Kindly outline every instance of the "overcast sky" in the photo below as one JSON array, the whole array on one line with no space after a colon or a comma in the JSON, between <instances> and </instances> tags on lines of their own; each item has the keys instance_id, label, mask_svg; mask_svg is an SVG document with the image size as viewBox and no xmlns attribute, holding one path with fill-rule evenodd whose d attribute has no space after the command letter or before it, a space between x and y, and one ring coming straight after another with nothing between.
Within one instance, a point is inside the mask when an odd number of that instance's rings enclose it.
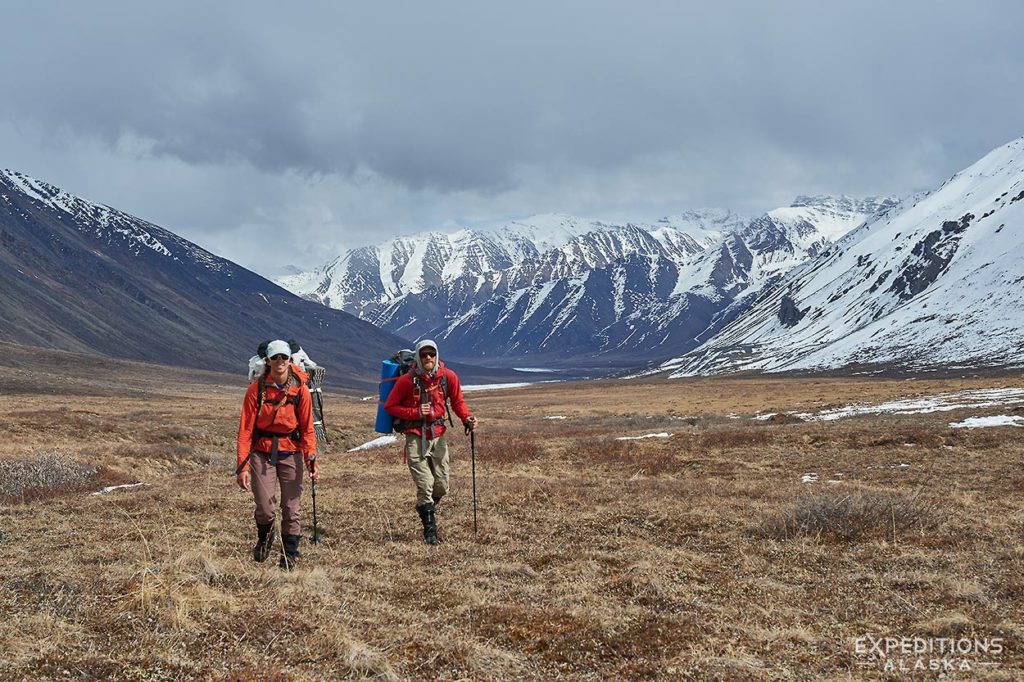
<instances>
[{"instance_id":1,"label":"overcast sky","mask_svg":"<svg viewBox=\"0 0 1024 682\"><path fill-rule=\"evenodd\" d=\"M933 187L1000 144L1024 134L1024 4L1015 0L743 1L629 0L306 2L76 2L5 2L0 13L0 164L145 218L259 272L272 273L280 264L319 265L341 248L376 242L388 234L488 224L538 213L561 212L592 218L647 220L704 206L754 213L789 204L797 194L901 195Z\"/></svg>"}]
</instances>

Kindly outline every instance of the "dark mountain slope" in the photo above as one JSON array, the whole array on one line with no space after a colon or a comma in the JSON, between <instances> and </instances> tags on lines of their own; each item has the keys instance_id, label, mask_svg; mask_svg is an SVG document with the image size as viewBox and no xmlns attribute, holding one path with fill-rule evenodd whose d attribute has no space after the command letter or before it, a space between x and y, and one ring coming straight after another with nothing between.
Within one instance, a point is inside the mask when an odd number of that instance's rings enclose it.
<instances>
[{"instance_id":1,"label":"dark mountain slope","mask_svg":"<svg viewBox=\"0 0 1024 682\"><path fill-rule=\"evenodd\" d=\"M241 372L260 341L269 337L298 338L314 359L332 369L328 376L341 385L368 387L375 382L381 359L406 342L348 314L300 298L242 267L218 257L161 228L108 207L87 202L47 184L7 170L0 175L0 340L26 345L113 356L172 365Z\"/></svg>"}]
</instances>

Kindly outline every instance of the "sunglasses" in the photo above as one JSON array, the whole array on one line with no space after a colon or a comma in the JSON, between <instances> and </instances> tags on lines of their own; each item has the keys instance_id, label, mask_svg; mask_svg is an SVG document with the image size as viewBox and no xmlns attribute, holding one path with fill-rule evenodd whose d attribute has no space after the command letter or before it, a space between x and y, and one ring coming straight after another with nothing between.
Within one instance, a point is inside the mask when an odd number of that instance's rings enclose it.
<instances>
[{"instance_id":1,"label":"sunglasses","mask_svg":"<svg viewBox=\"0 0 1024 682\"><path fill-rule=\"evenodd\" d=\"M289 356L284 354L277 354L275 355L270 357L270 360L275 361L285 360L289 359Z\"/></svg>"},{"instance_id":2,"label":"sunglasses","mask_svg":"<svg viewBox=\"0 0 1024 682\"><path fill-rule=\"evenodd\" d=\"M426 351L420 351L419 356L423 358L436 357L437 353L436 352Z\"/></svg>"}]
</instances>

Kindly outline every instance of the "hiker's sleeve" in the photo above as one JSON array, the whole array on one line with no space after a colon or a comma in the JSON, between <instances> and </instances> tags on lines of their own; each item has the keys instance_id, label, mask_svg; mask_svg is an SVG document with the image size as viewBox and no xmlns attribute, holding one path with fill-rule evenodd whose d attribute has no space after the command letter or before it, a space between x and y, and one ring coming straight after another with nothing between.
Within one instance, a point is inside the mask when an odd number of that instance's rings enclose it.
<instances>
[{"instance_id":1,"label":"hiker's sleeve","mask_svg":"<svg viewBox=\"0 0 1024 682\"><path fill-rule=\"evenodd\" d=\"M308 467L310 460L316 456L316 439L312 409L312 401L311 394L307 386L301 385L299 392L299 408L298 415L299 427L302 433L302 444L304 459Z\"/></svg>"},{"instance_id":2,"label":"hiker's sleeve","mask_svg":"<svg viewBox=\"0 0 1024 682\"><path fill-rule=\"evenodd\" d=\"M245 459L250 453L252 449L252 437L255 424L258 386L258 382L253 381L244 395L237 439L236 466L241 466Z\"/></svg>"},{"instance_id":3,"label":"hiker's sleeve","mask_svg":"<svg viewBox=\"0 0 1024 682\"><path fill-rule=\"evenodd\" d=\"M411 374L405 374L397 380L384 405L384 409L393 417L409 421L417 421L421 419L418 407L407 407L402 405L412 393L412 385Z\"/></svg>"},{"instance_id":4,"label":"hiker's sleeve","mask_svg":"<svg viewBox=\"0 0 1024 682\"><path fill-rule=\"evenodd\" d=\"M463 423L473 415L468 406L464 401L460 381L454 372L448 371L449 396L452 409Z\"/></svg>"}]
</instances>

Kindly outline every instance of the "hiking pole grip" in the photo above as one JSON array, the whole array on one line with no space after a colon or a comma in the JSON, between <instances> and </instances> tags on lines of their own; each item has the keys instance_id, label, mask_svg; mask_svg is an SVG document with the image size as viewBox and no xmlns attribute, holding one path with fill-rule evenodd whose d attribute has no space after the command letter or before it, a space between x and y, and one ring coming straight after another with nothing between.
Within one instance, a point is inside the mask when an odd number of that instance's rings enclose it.
<instances>
[{"instance_id":1,"label":"hiking pole grip","mask_svg":"<svg viewBox=\"0 0 1024 682\"><path fill-rule=\"evenodd\" d=\"M473 509L474 533L477 533L477 498L476 485L475 462L475 430L470 430L471 448L472 483L473 497Z\"/></svg>"},{"instance_id":2,"label":"hiking pole grip","mask_svg":"<svg viewBox=\"0 0 1024 682\"><path fill-rule=\"evenodd\" d=\"M252 453L250 452L243 461L236 469L234 474L236 477L240 475L250 460Z\"/></svg>"}]
</instances>

